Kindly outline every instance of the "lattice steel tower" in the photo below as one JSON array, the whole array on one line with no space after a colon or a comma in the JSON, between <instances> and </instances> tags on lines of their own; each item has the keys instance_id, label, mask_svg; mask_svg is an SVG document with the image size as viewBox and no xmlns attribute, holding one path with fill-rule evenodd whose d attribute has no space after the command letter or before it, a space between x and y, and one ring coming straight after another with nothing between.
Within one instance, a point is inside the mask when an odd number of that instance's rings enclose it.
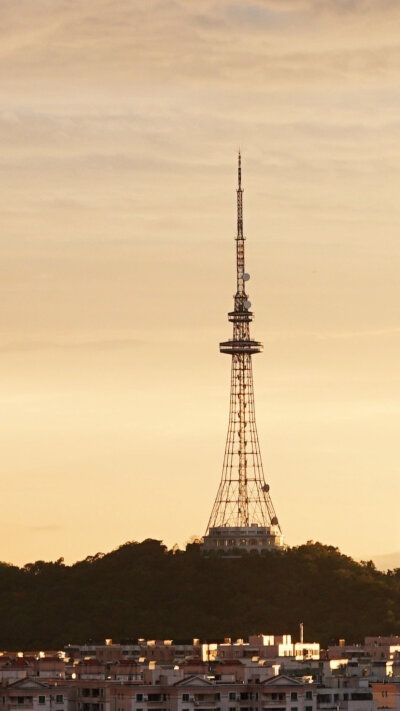
<instances>
[{"instance_id":1,"label":"lattice steel tower","mask_svg":"<svg viewBox=\"0 0 400 711\"><path fill-rule=\"evenodd\" d=\"M265 482L255 418L252 366L252 355L262 351L262 343L251 339L249 325L253 318L250 301L246 292L246 283L250 277L245 271L245 256L243 226L243 190L241 184L241 156L239 151L238 160L237 216L236 256L237 287L234 299L234 310L227 315L233 326L233 339L220 344L220 352L232 356L229 422L221 481L210 517L204 542L204 550L231 550L235 549L262 550L283 546L282 534L269 492L269 485Z\"/></svg>"}]
</instances>

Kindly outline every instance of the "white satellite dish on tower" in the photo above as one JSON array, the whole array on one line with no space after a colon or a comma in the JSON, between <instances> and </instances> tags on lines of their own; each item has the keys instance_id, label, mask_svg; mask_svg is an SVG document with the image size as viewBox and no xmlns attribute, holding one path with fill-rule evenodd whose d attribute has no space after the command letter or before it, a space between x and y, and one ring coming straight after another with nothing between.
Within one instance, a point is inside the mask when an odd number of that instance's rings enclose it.
<instances>
[{"instance_id":1,"label":"white satellite dish on tower","mask_svg":"<svg viewBox=\"0 0 400 711\"><path fill-rule=\"evenodd\" d=\"M243 276L243 281L248 281L250 278L250 274L246 273L244 273Z\"/></svg>"},{"instance_id":2,"label":"white satellite dish on tower","mask_svg":"<svg viewBox=\"0 0 400 711\"><path fill-rule=\"evenodd\" d=\"M244 303L244 307L247 309L249 309L251 306L251 302L248 300L247 299Z\"/></svg>"}]
</instances>

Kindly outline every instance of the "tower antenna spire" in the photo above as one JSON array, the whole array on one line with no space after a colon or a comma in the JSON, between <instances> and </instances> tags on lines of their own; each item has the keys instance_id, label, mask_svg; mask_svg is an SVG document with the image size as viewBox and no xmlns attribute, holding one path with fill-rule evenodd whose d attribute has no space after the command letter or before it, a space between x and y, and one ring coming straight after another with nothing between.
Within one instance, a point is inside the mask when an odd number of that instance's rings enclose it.
<instances>
[{"instance_id":1,"label":"tower antenna spire","mask_svg":"<svg viewBox=\"0 0 400 711\"><path fill-rule=\"evenodd\" d=\"M237 236L243 235L243 190L241 186L241 154L239 148L238 157L238 177L237 200Z\"/></svg>"},{"instance_id":2,"label":"tower antenna spire","mask_svg":"<svg viewBox=\"0 0 400 711\"><path fill-rule=\"evenodd\" d=\"M245 237L243 231L243 200L241 154L239 148L238 155L237 218L236 255L237 287L234 297L234 310L227 315L233 326L233 338L220 344L220 352L231 356L231 387L229 421L221 481L208 524L204 542L204 551L215 549L224 550L240 549L260 551L284 545L282 535L269 492L269 485L265 482L255 418L253 378L252 371L252 355L262 352L262 344L250 338L250 323L253 317L245 286L250 277L245 271Z\"/></svg>"}]
</instances>

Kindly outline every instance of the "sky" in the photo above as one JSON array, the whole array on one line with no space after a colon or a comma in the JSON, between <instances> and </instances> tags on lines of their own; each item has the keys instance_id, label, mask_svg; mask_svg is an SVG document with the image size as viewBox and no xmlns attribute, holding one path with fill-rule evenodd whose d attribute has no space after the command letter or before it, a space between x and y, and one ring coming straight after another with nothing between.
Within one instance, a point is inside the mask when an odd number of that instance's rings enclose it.
<instances>
[{"instance_id":1,"label":"sky","mask_svg":"<svg viewBox=\"0 0 400 711\"><path fill-rule=\"evenodd\" d=\"M218 343L231 337L227 317L235 287L236 151L242 150L247 271L251 274L248 291L256 314L251 334L266 345L263 354L254 357L256 415L265 473L287 544L296 546L310 539L333 545L355 558L368 559L400 551L399 487L400 447L400 84L399 3L395 0L213 0L0 0L0 293L0 431L1 475L0 560L21 564L38 559L74 561L132 540L157 537L170 546L204 534L220 478L228 418L230 359L218 353Z\"/></svg>"}]
</instances>

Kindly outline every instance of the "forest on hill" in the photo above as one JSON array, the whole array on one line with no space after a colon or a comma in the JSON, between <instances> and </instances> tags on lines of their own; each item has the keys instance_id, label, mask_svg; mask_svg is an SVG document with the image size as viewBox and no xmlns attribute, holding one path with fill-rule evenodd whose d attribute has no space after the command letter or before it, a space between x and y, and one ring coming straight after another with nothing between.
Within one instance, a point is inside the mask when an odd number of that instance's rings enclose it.
<instances>
[{"instance_id":1,"label":"forest on hill","mask_svg":"<svg viewBox=\"0 0 400 711\"><path fill-rule=\"evenodd\" d=\"M149 539L140 543L130 542L107 554L96 554L67 567L63 561L30 563L21 568L0 562L0 649L58 649L69 643L83 643L90 640L152 638L216 640L226 636L245 637L253 633L290 633L297 639L299 623L304 622L306 641L320 641L323 646L342 637L349 642L361 641L365 635L400 634L400 569L383 573L376 570L372 562L357 563L334 547L313 543L259 555L249 555L238 558L225 558L215 555L203 557L198 543L187 544L186 550L168 549L160 541Z\"/></svg>"}]
</instances>

